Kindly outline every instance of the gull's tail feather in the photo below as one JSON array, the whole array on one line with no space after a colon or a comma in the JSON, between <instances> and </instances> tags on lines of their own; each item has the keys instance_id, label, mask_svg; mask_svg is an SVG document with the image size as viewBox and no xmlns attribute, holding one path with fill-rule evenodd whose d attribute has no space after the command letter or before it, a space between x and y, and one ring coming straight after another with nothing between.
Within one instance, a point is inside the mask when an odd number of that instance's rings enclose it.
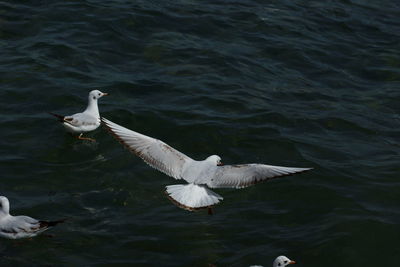
<instances>
[{"instance_id":1,"label":"gull's tail feather","mask_svg":"<svg viewBox=\"0 0 400 267\"><path fill-rule=\"evenodd\" d=\"M49 114L57 118L59 120L57 121L64 122L64 120L65 116L64 116L50 112L48 112Z\"/></svg>"},{"instance_id":2,"label":"gull's tail feather","mask_svg":"<svg viewBox=\"0 0 400 267\"><path fill-rule=\"evenodd\" d=\"M214 205L219 203L223 198L219 195L202 185L189 184L181 185L174 185L166 186L166 193L169 199L175 204L179 207L191 211L193 211L205 208L208 208Z\"/></svg>"}]
</instances>

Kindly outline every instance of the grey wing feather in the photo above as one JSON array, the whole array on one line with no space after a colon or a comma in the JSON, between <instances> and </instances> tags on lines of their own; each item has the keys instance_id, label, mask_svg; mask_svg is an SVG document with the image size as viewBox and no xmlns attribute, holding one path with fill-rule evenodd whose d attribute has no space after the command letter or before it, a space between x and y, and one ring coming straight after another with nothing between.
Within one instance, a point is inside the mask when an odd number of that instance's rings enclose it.
<instances>
[{"instance_id":1,"label":"grey wing feather","mask_svg":"<svg viewBox=\"0 0 400 267\"><path fill-rule=\"evenodd\" d=\"M4 225L2 230L5 232L16 234L20 232L31 233L38 231L40 227L39 221L30 217L26 216L16 216L11 218L6 225Z\"/></svg>"},{"instance_id":2,"label":"grey wing feather","mask_svg":"<svg viewBox=\"0 0 400 267\"><path fill-rule=\"evenodd\" d=\"M64 117L64 122L65 122L73 126L78 127L85 125L95 125L98 120L98 119L90 115L83 113L76 113L76 114L69 116Z\"/></svg>"},{"instance_id":3,"label":"grey wing feather","mask_svg":"<svg viewBox=\"0 0 400 267\"><path fill-rule=\"evenodd\" d=\"M271 179L303 172L310 170L312 168L301 168L285 167L268 165L258 164L245 164L241 165L231 165L219 166L216 171L214 176L208 181L207 185L211 188L219 188L223 187L228 188L241 188L245 187L261 182Z\"/></svg>"},{"instance_id":4,"label":"grey wing feather","mask_svg":"<svg viewBox=\"0 0 400 267\"><path fill-rule=\"evenodd\" d=\"M164 173L176 179L182 179L183 166L187 163L193 161L192 159L163 142L157 139L152 138L133 131L121 126L102 117L102 120L109 132L126 147L132 152L144 160L146 163Z\"/></svg>"}]
</instances>

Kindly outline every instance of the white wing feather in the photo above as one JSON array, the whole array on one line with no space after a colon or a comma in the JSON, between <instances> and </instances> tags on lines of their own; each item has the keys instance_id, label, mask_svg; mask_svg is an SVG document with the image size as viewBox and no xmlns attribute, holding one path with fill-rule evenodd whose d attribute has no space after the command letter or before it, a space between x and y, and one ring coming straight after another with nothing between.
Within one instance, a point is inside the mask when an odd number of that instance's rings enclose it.
<instances>
[{"instance_id":1,"label":"white wing feather","mask_svg":"<svg viewBox=\"0 0 400 267\"><path fill-rule=\"evenodd\" d=\"M182 179L181 173L182 175L183 166L189 162L193 161L191 158L180 152L163 142L157 139L135 132L110 121L102 117L102 120L108 130L124 145L132 152L144 160L146 163L164 173L176 179Z\"/></svg>"},{"instance_id":2,"label":"white wing feather","mask_svg":"<svg viewBox=\"0 0 400 267\"><path fill-rule=\"evenodd\" d=\"M312 169L310 168L301 168L285 167L268 165L258 164L245 164L241 165L231 165L219 166L216 171L214 176L206 184L211 188L241 188L245 187L264 181L271 179L294 174L304 172Z\"/></svg>"}]
</instances>

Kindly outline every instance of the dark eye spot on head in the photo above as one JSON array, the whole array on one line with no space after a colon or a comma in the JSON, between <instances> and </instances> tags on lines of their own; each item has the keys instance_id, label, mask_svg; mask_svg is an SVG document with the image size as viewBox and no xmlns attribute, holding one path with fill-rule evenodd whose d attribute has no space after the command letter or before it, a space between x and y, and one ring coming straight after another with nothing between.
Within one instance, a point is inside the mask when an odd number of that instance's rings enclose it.
<instances>
[{"instance_id":1,"label":"dark eye spot on head","mask_svg":"<svg viewBox=\"0 0 400 267\"><path fill-rule=\"evenodd\" d=\"M100 96L102 94L99 93L98 95Z\"/></svg>"},{"instance_id":2,"label":"dark eye spot on head","mask_svg":"<svg viewBox=\"0 0 400 267\"><path fill-rule=\"evenodd\" d=\"M284 261L285 265L288 261L286 260Z\"/></svg>"}]
</instances>

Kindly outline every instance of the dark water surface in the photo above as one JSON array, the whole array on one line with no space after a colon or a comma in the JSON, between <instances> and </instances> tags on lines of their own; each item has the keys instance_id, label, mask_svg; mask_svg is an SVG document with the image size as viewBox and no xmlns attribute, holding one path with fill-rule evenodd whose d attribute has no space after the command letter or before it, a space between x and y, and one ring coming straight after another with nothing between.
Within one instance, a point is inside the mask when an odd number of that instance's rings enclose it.
<instances>
[{"instance_id":1,"label":"dark water surface","mask_svg":"<svg viewBox=\"0 0 400 267\"><path fill-rule=\"evenodd\" d=\"M206 266L210 263L220 266L271 265L276 255L287 255L304 267L373 266L398 266L400 259L400 166L400 5L398 1L345 0L341 1L147 1L67 0L63 1L0 1L0 194L9 197L13 214L23 214L46 219L70 218L68 222L48 232L53 238L43 236L19 242L2 239L0 243L0 266ZM84 110L88 93L92 88L111 93L100 100L100 109L103 116L137 131L161 139L197 160L218 153L226 164L257 162L278 165L316 168L312 172L284 178L241 190L225 189L215 190L225 198L212 217L205 212L190 213L173 206L163 194L164 186L180 182L157 172L129 153L101 128L88 136L98 139L95 144L73 140L46 111L69 114Z\"/></svg>"}]
</instances>

